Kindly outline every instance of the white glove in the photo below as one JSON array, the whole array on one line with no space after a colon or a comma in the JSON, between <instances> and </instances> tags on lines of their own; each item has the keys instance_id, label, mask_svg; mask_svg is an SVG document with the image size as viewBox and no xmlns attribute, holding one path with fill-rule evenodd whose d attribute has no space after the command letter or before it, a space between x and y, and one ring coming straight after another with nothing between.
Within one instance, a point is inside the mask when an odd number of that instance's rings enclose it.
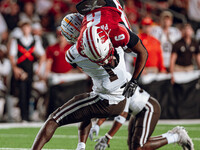
<instances>
[{"instance_id":1,"label":"white glove","mask_svg":"<svg viewBox=\"0 0 200 150\"><path fill-rule=\"evenodd\" d=\"M97 143L95 146L95 150L105 150L108 146L109 148L108 139L109 138L107 138L104 136L99 139L95 140Z\"/></svg>"},{"instance_id":2,"label":"white glove","mask_svg":"<svg viewBox=\"0 0 200 150\"><path fill-rule=\"evenodd\" d=\"M94 132L96 136L98 136L100 128L99 126L95 124L90 130L89 137L91 140L92 142L93 138L93 137Z\"/></svg>"}]
</instances>

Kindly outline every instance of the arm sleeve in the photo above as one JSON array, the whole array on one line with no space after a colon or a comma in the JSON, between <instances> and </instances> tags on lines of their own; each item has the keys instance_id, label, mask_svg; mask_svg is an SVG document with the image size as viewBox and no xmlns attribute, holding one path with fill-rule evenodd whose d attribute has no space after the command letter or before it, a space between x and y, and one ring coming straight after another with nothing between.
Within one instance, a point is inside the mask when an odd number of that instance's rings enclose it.
<instances>
[{"instance_id":1,"label":"arm sleeve","mask_svg":"<svg viewBox=\"0 0 200 150\"><path fill-rule=\"evenodd\" d=\"M127 29L129 33L130 37L130 39L127 45L128 48L132 48L138 43L139 39L139 37L134 33L128 29Z\"/></svg>"}]
</instances>

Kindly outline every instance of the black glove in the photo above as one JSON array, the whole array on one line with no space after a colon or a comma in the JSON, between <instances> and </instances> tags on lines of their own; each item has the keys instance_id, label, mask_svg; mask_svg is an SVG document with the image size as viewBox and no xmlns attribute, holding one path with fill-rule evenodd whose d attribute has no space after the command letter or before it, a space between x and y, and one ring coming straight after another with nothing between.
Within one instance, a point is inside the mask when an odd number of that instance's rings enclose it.
<instances>
[{"instance_id":1,"label":"black glove","mask_svg":"<svg viewBox=\"0 0 200 150\"><path fill-rule=\"evenodd\" d=\"M127 83L125 84L120 88L124 88L124 90L122 94L123 95L128 98L132 96L134 93L138 85L137 82L137 80L131 80Z\"/></svg>"}]
</instances>

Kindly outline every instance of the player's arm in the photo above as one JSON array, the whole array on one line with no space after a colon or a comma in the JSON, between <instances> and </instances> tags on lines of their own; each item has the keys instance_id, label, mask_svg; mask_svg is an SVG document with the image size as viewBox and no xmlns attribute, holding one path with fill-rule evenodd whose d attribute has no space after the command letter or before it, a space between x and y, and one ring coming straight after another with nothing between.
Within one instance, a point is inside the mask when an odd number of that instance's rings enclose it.
<instances>
[{"instance_id":1,"label":"player's arm","mask_svg":"<svg viewBox=\"0 0 200 150\"><path fill-rule=\"evenodd\" d=\"M113 119L115 120L113 124L113 125L109 131L105 134L106 135L96 140L97 142L97 144L95 146L95 150L99 150L100 149L105 150L108 146L109 148L109 143L112 138L124 123L125 122L128 115L128 113L126 112L121 112L123 113Z\"/></svg>"},{"instance_id":2,"label":"player's arm","mask_svg":"<svg viewBox=\"0 0 200 150\"><path fill-rule=\"evenodd\" d=\"M148 53L146 49L142 43L142 42L137 35L128 29L127 29L129 33L130 37L130 39L127 45L125 52L132 53L136 53L137 55L137 57L135 66L135 70L134 72L131 80L138 80L140 76L140 75L144 68L148 57Z\"/></svg>"},{"instance_id":3,"label":"player's arm","mask_svg":"<svg viewBox=\"0 0 200 150\"><path fill-rule=\"evenodd\" d=\"M138 80L144 68L148 57L148 53L146 49L142 43L142 42L137 35L128 29L127 30L129 34L129 40L128 44L124 47L126 49L125 52L134 53L138 54L137 55L137 57L135 65L135 69L131 79L125 86L122 87L125 87L123 94L125 96L128 98L132 96L134 93L136 89Z\"/></svg>"},{"instance_id":4,"label":"player's arm","mask_svg":"<svg viewBox=\"0 0 200 150\"><path fill-rule=\"evenodd\" d=\"M96 123L95 122L95 126L94 124L90 130L89 137L91 140L93 140L93 136L95 133L95 136L98 136L100 130L100 126L106 121L106 118L100 118L102 119L98 119Z\"/></svg>"},{"instance_id":5,"label":"player's arm","mask_svg":"<svg viewBox=\"0 0 200 150\"><path fill-rule=\"evenodd\" d=\"M125 122L128 115L128 112L122 112L120 115L114 118L114 122L113 125L106 135L109 135L107 136L108 140L108 144L112 138L120 128Z\"/></svg>"}]
</instances>

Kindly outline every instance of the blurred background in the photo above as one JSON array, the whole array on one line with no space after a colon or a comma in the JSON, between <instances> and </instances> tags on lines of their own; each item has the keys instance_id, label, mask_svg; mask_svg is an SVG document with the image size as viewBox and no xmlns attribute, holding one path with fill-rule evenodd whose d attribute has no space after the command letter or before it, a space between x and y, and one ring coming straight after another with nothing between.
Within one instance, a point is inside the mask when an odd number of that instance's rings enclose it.
<instances>
[{"instance_id":1,"label":"blurred background","mask_svg":"<svg viewBox=\"0 0 200 150\"><path fill-rule=\"evenodd\" d=\"M70 66L65 60L65 52L71 46L60 33L60 23L65 15L76 12L75 6L81 0L0 0L0 122L28 122L32 121L39 122L44 121L50 113L74 96L80 93L91 91L92 84L90 78L79 70ZM124 0L124 10L130 23L131 29L140 37L148 52L149 56L144 70L141 76L139 84L160 102L162 109L161 119L200 119L200 20L200 0ZM136 57L125 55L126 62L128 71L133 72Z\"/></svg>"}]
</instances>

